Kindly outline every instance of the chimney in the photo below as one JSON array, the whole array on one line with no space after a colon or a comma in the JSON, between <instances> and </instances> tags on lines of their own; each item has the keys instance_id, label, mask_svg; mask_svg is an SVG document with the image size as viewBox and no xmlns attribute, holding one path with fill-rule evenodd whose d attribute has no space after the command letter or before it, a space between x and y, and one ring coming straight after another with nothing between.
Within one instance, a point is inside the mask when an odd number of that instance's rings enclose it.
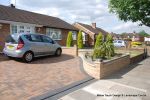
<instances>
[{"instance_id":1,"label":"chimney","mask_svg":"<svg viewBox=\"0 0 150 100\"><path fill-rule=\"evenodd\" d=\"M15 5L14 4L10 4L11 9L12 8L15 8Z\"/></svg>"},{"instance_id":2,"label":"chimney","mask_svg":"<svg viewBox=\"0 0 150 100\"><path fill-rule=\"evenodd\" d=\"M96 23L92 23L92 26L95 30L96 28Z\"/></svg>"}]
</instances>

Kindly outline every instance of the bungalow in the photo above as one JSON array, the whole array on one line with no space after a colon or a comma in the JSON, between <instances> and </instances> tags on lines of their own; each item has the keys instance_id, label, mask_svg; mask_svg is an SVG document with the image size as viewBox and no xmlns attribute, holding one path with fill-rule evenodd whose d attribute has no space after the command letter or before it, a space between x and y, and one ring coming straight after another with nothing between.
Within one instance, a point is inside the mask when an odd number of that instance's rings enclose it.
<instances>
[{"instance_id":1,"label":"bungalow","mask_svg":"<svg viewBox=\"0 0 150 100\"><path fill-rule=\"evenodd\" d=\"M128 40L137 41L144 42L144 37L139 35L138 33L134 32L132 33L123 33L119 35L123 38L121 39Z\"/></svg>"},{"instance_id":2,"label":"bungalow","mask_svg":"<svg viewBox=\"0 0 150 100\"><path fill-rule=\"evenodd\" d=\"M115 40L122 40L122 38L120 34L115 33L111 32L110 34L112 35L114 41Z\"/></svg>"},{"instance_id":3,"label":"bungalow","mask_svg":"<svg viewBox=\"0 0 150 100\"><path fill-rule=\"evenodd\" d=\"M18 33L18 34L23 33L38 33L45 34L49 36L53 39L57 41L60 45L64 46L66 43L66 41L67 35L69 31L73 31L74 34L73 37L76 41L76 34L77 30L75 27L64 21L59 18L54 17L40 14L35 13L19 9L15 8L16 7L12 5L9 7L10 6L6 6L0 5L0 45L3 46L4 46L4 42L7 35L9 34Z\"/></svg>"},{"instance_id":4,"label":"bungalow","mask_svg":"<svg viewBox=\"0 0 150 100\"><path fill-rule=\"evenodd\" d=\"M107 32L104 30L100 28L96 27L96 23L92 23L92 25L89 25L81 23L75 23L73 24L74 26L75 27L80 30L82 31L84 45L87 46L93 46L95 44L96 36L97 35L101 32L104 36L104 39L108 33L109 32Z\"/></svg>"}]
</instances>

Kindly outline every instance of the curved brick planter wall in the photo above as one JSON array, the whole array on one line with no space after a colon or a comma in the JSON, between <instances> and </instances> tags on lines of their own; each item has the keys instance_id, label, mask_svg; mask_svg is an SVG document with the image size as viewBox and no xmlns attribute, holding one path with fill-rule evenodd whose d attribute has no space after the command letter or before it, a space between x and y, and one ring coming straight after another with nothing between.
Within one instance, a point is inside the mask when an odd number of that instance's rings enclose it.
<instances>
[{"instance_id":1,"label":"curved brick planter wall","mask_svg":"<svg viewBox=\"0 0 150 100\"><path fill-rule=\"evenodd\" d=\"M83 66L85 71L91 76L97 79L100 79L113 73L116 72L121 69L129 65L130 63L130 56L128 55L124 55L124 56L116 58L115 59L102 62L94 61L96 62L90 63L84 59L83 60Z\"/></svg>"}]
</instances>

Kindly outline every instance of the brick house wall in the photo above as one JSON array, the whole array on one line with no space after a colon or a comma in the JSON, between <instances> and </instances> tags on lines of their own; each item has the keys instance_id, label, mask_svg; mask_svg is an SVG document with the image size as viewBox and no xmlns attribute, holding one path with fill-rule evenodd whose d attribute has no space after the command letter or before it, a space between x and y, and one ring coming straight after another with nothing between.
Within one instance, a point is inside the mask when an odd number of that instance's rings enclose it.
<instances>
[{"instance_id":1,"label":"brick house wall","mask_svg":"<svg viewBox=\"0 0 150 100\"><path fill-rule=\"evenodd\" d=\"M89 34L89 39L88 37L89 45L92 46L93 46L95 42L94 36L91 32L91 34Z\"/></svg>"},{"instance_id":2,"label":"brick house wall","mask_svg":"<svg viewBox=\"0 0 150 100\"><path fill-rule=\"evenodd\" d=\"M66 46L66 44L68 33L70 30L65 29L61 29L62 36L62 40L56 40L58 44L60 44L62 46ZM72 44L76 44L76 41L72 41L75 42Z\"/></svg>"},{"instance_id":3,"label":"brick house wall","mask_svg":"<svg viewBox=\"0 0 150 100\"><path fill-rule=\"evenodd\" d=\"M1 52L4 46L6 37L10 34L10 24L0 23L2 25L0 29L0 52Z\"/></svg>"},{"instance_id":4,"label":"brick house wall","mask_svg":"<svg viewBox=\"0 0 150 100\"><path fill-rule=\"evenodd\" d=\"M39 33L44 34L46 33L46 27L35 27L35 33Z\"/></svg>"}]
</instances>

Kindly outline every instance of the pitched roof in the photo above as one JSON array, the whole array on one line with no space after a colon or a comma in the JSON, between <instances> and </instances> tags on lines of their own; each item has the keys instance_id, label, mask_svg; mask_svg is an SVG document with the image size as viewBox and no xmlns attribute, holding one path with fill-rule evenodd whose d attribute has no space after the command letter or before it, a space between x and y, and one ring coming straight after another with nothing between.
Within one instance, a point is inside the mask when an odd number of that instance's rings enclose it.
<instances>
[{"instance_id":1,"label":"pitched roof","mask_svg":"<svg viewBox=\"0 0 150 100\"><path fill-rule=\"evenodd\" d=\"M34 24L46 26L56 28L69 29L74 30L78 30L75 27L64 21L59 18L45 15L31 12L15 8L14 8L7 6L0 5L0 20L12 21L16 22L20 22Z\"/></svg>"},{"instance_id":2,"label":"pitched roof","mask_svg":"<svg viewBox=\"0 0 150 100\"><path fill-rule=\"evenodd\" d=\"M92 32L96 34L99 34L100 32L105 35L109 33L107 32L106 31L102 29L97 27L95 28L94 29L91 25L80 23L76 23L78 24Z\"/></svg>"},{"instance_id":3,"label":"pitched roof","mask_svg":"<svg viewBox=\"0 0 150 100\"><path fill-rule=\"evenodd\" d=\"M112 33L114 32L110 33L113 37L121 37L121 35L120 34Z\"/></svg>"}]
</instances>

